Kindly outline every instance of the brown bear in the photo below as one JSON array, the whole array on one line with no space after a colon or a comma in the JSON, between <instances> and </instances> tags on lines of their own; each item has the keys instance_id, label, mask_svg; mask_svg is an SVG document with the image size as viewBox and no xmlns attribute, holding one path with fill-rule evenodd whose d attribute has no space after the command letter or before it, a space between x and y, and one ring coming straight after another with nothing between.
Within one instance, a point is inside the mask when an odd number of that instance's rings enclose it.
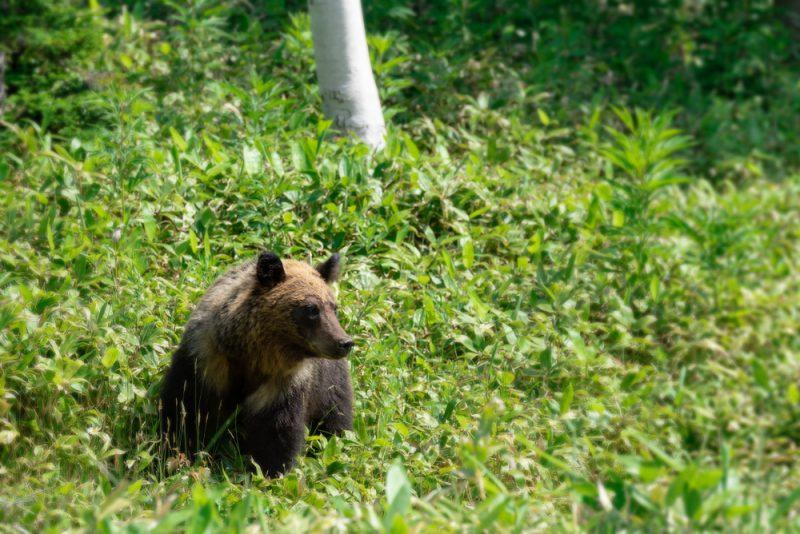
<instances>
[{"instance_id":1,"label":"brown bear","mask_svg":"<svg viewBox=\"0 0 800 534\"><path fill-rule=\"evenodd\" d=\"M289 470L303 445L306 426L326 434L338 434L352 427L353 396L346 357L353 347L353 341L340 326L335 302L329 285L338 278L340 257L336 253L318 267L288 259L283 261L274 253L262 252L257 259L232 269L214 283L193 311L162 386L160 403L161 429L170 448L176 447L192 456L212 441L223 428L242 430L239 443L269 477ZM224 426L230 420L236 420L237 424Z\"/></svg>"}]
</instances>

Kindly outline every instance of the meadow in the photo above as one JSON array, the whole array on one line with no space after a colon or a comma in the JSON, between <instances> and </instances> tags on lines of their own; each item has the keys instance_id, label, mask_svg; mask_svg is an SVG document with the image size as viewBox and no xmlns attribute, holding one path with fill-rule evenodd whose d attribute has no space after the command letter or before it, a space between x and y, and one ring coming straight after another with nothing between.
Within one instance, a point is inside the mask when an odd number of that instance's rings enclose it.
<instances>
[{"instance_id":1,"label":"meadow","mask_svg":"<svg viewBox=\"0 0 800 534\"><path fill-rule=\"evenodd\" d=\"M800 518L800 49L769 1L499 1L364 2L370 50L388 125L386 148L376 153L333 130L320 111L308 15L303 2L221 0L98 2L10 1L0 23L0 48L9 58L0 132L0 530L12 532L279 531L429 532L630 531L798 531ZM159 383L194 304L219 274L263 250L316 262L339 250L345 263L337 290L342 325L357 340L350 362L356 397L355 429L342 438L308 437L306 452L292 472L276 480L254 473L231 440L192 464L167 454L160 445L156 409Z\"/></svg>"}]
</instances>

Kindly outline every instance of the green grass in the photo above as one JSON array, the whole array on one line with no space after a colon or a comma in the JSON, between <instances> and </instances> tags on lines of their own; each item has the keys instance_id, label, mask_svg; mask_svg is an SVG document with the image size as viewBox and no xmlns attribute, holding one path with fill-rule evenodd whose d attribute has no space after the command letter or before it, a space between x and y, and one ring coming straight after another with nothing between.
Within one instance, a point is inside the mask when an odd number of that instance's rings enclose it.
<instances>
[{"instance_id":1,"label":"green grass","mask_svg":"<svg viewBox=\"0 0 800 534\"><path fill-rule=\"evenodd\" d=\"M185 8L152 2L102 12L67 6L15 29L35 46L8 77L11 90L0 139L0 524L8 530L184 531L229 530L479 531L580 530L800 530L800 174L798 168L797 57L764 2L719 16L667 6L626 18L619 3L608 1L605 23L589 22L578 7L559 11L550 3L499 7L490 21L480 15L487 5L438 2L416 17L400 2L367 9L370 43L390 129L385 150L373 156L354 141L333 136L319 109L308 20L301 6L202 1ZM252 473L229 442L191 466L163 456L157 436L157 388L193 305L218 275L264 248L300 259L317 260L338 249L346 261L338 291L342 323L358 342L350 361L356 396L356 430L339 439L309 438L308 452L288 476L272 481ZM78 52L56 54L30 24L71 31L79 19L89 36L73 35ZM39 61L91 83L63 94L28 68ZM695 51L691 62L640 39L679 39L674 50ZM532 28L540 35L535 51L529 50ZM617 82L597 84L614 71Z\"/></svg>"}]
</instances>

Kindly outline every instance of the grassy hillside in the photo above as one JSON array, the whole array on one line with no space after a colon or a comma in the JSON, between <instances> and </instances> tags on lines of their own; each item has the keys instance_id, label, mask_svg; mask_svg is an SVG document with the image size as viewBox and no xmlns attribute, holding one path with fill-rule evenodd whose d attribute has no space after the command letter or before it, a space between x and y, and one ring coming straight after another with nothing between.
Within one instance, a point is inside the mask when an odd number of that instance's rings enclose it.
<instances>
[{"instance_id":1,"label":"grassy hillside","mask_svg":"<svg viewBox=\"0 0 800 534\"><path fill-rule=\"evenodd\" d=\"M0 46L12 59L5 76L9 91L0 132L0 523L9 530L192 531L260 529L417 532L439 531L800 529L800 96L798 51L768 2L555 2L366 2L373 62L390 126L385 150L371 157L364 146L332 135L319 110L309 23L302 3L201 0L183 3L11 3L0 26ZM157 436L157 386L194 304L218 275L264 248L313 262L338 249L346 262L338 291L342 323L358 342L350 361L357 401L355 431L340 439L308 438L308 452L289 475L273 481L251 473L232 442L192 465L162 453Z\"/></svg>"}]
</instances>

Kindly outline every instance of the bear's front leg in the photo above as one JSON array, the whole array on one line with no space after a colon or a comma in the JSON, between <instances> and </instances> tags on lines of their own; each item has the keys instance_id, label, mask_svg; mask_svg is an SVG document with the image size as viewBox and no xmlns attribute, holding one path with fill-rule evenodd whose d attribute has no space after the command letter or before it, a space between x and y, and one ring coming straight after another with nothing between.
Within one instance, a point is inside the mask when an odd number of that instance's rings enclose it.
<instances>
[{"instance_id":1,"label":"bear's front leg","mask_svg":"<svg viewBox=\"0 0 800 534\"><path fill-rule=\"evenodd\" d=\"M314 431L326 436L341 435L344 431L353 429L353 395L347 363L343 360L321 360L320 365L319 383L317 389L314 393L317 397L316 402L316 413L311 412L311 427Z\"/></svg>"},{"instance_id":2,"label":"bear's front leg","mask_svg":"<svg viewBox=\"0 0 800 534\"><path fill-rule=\"evenodd\" d=\"M170 449L176 448L183 451L193 458L200 447L198 436L203 418L198 405L201 397L197 382L194 362L182 345L174 355L170 367L162 384L159 404L161 433Z\"/></svg>"},{"instance_id":3,"label":"bear's front leg","mask_svg":"<svg viewBox=\"0 0 800 534\"><path fill-rule=\"evenodd\" d=\"M285 400L279 404L267 407L253 413L245 413L244 423L245 437L245 452L250 455L260 467L265 476L275 477L288 471L293 467L295 458L301 451L304 444L305 431L302 402L289 402Z\"/></svg>"}]
</instances>

